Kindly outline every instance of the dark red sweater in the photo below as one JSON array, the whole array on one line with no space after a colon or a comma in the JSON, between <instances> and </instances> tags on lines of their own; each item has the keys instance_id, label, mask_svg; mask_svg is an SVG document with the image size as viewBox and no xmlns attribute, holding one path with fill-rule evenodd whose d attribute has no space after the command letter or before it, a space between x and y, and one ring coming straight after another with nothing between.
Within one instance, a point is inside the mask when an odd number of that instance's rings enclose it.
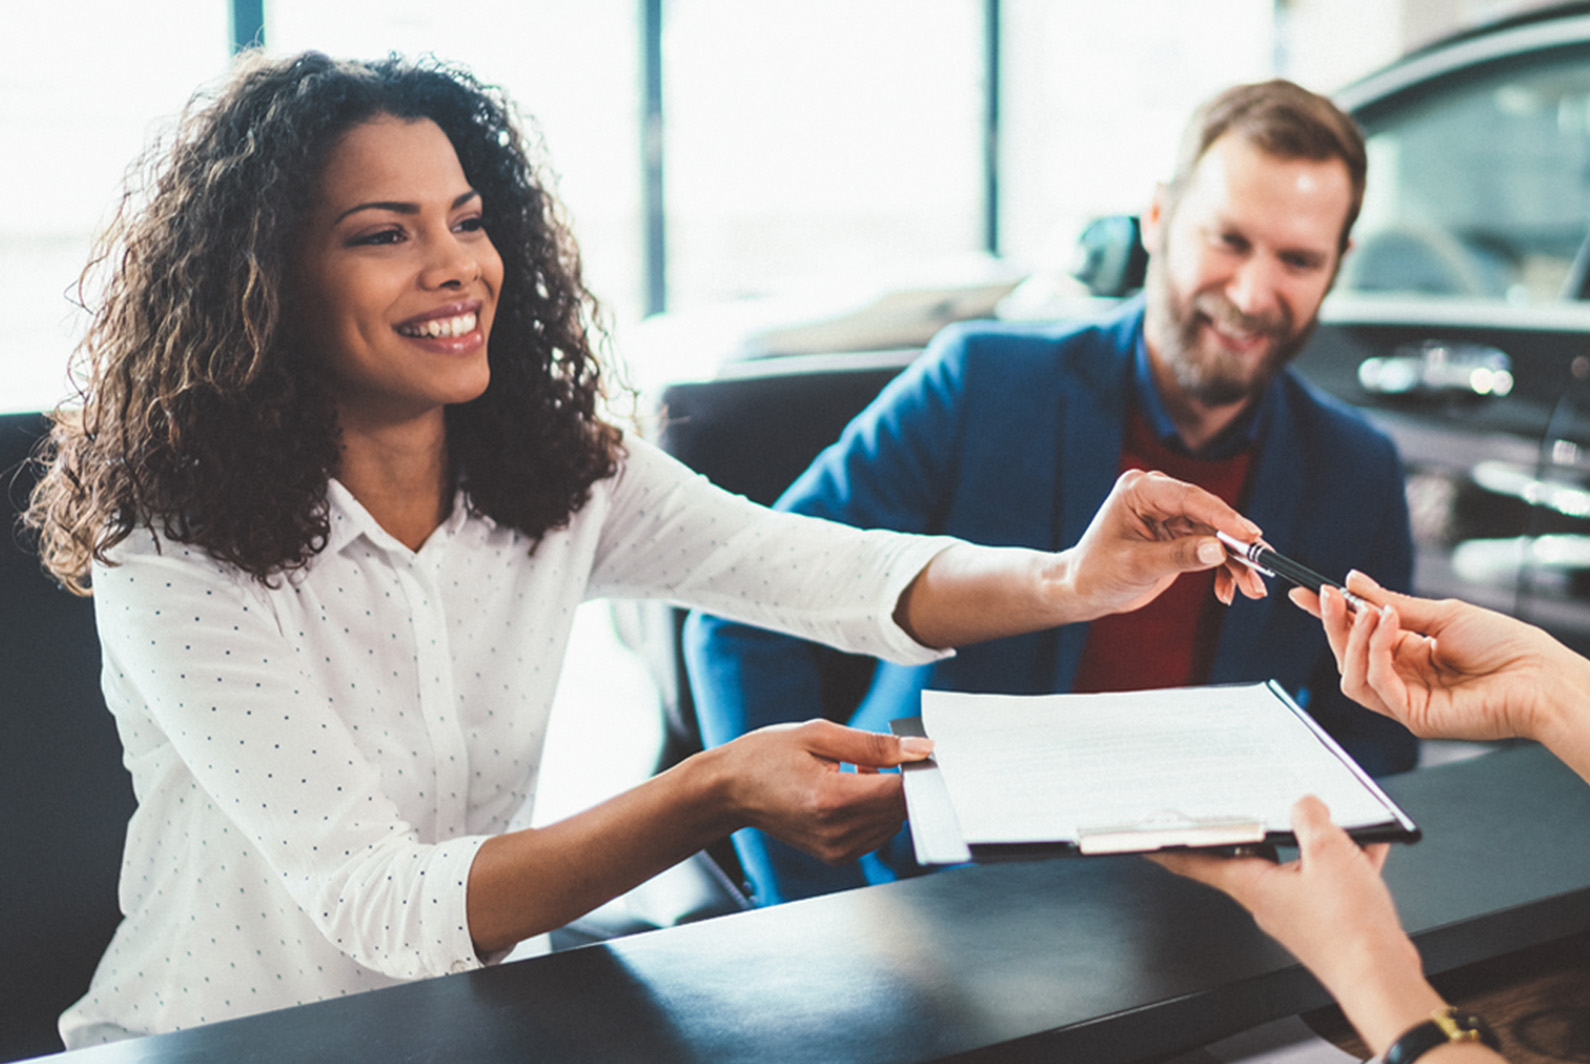
<instances>
[{"instance_id":1,"label":"dark red sweater","mask_svg":"<svg viewBox=\"0 0 1590 1064\"><path fill-rule=\"evenodd\" d=\"M1139 610L1098 619L1091 623L1073 690L1077 692L1119 691L1197 684L1207 680L1212 663L1224 607L1213 596L1213 572L1183 574L1155 600ZM1204 488L1235 507L1241 501L1252 459L1251 447L1230 457L1211 460L1192 457L1170 449L1158 439L1144 418L1135 410L1129 413L1119 468L1121 472L1131 469L1157 470Z\"/></svg>"}]
</instances>

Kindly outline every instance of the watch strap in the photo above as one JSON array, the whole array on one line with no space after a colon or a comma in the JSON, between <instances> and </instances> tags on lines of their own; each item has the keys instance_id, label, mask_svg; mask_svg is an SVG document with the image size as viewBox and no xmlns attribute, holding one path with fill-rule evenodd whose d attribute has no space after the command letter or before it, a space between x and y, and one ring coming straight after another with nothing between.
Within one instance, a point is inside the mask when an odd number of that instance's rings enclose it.
<instances>
[{"instance_id":1,"label":"watch strap","mask_svg":"<svg viewBox=\"0 0 1590 1064\"><path fill-rule=\"evenodd\" d=\"M1499 1051L1499 1040L1484 1018L1448 1005L1432 1013L1430 1018L1414 1026L1400 1036L1386 1052L1383 1057L1384 1064L1410 1064L1433 1048L1453 1042L1478 1042Z\"/></svg>"}]
</instances>

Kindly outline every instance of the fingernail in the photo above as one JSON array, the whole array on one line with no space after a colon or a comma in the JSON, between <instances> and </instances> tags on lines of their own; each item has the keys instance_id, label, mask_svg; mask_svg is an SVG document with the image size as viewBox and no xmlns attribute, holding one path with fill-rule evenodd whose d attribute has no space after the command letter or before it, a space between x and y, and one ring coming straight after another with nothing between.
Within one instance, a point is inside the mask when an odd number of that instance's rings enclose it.
<instances>
[{"instance_id":1,"label":"fingernail","mask_svg":"<svg viewBox=\"0 0 1590 1064\"><path fill-rule=\"evenodd\" d=\"M1200 562L1209 565L1218 564L1226 558L1225 548L1216 539L1205 539L1198 545L1197 556Z\"/></svg>"},{"instance_id":2,"label":"fingernail","mask_svg":"<svg viewBox=\"0 0 1590 1064\"><path fill-rule=\"evenodd\" d=\"M904 753L922 756L930 755L935 747L932 739L923 737L906 736L900 738L900 748Z\"/></svg>"}]
</instances>

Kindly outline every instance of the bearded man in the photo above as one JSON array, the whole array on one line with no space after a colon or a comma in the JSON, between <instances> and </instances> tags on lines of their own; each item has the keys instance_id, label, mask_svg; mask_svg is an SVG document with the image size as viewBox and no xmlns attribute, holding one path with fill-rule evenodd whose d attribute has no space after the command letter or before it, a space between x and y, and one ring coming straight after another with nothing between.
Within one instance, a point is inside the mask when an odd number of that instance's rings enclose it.
<instances>
[{"instance_id":1,"label":"bearded man","mask_svg":"<svg viewBox=\"0 0 1590 1064\"><path fill-rule=\"evenodd\" d=\"M1286 367L1308 340L1346 249L1362 199L1367 164L1361 132L1331 101L1284 80L1227 89L1197 110L1184 135L1173 178L1157 189L1142 224L1149 260L1145 292L1105 320L1041 325L979 322L951 326L866 409L787 491L777 506L853 524L1058 551L1075 543L1119 474L1129 468L1158 469L1211 490L1254 520L1276 548L1338 578L1357 567L1407 589L1413 553L1400 462L1391 442L1351 408L1323 396ZM1370 772L1379 775L1414 767L1418 742L1404 728L1345 699L1320 625L1276 592L1264 601L1217 602L1209 574L1193 574L1140 610L1066 628L969 647L928 667L877 666L860 707L830 698L833 651L710 617L691 617L684 645L703 738L713 745L763 725L824 714L883 731L894 717L917 715L924 688L1026 694L1117 690L1276 679ZM747 831L735 839L757 902L770 903L891 878L913 870L907 841L846 868L831 868Z\"/></svg>"}]
</instances>

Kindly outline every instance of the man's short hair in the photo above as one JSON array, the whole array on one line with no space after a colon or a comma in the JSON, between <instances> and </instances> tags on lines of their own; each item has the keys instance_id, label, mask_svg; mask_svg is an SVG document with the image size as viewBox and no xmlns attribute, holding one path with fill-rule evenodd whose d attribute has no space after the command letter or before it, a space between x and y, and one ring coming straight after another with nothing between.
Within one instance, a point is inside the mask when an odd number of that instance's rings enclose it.
<instances>
[{"instance_id":1,"label":"man's short hair","mask_svg":"<svg viewBox=\"0 0 1590 1064\"><path fill-rule=\"evenodd\" d=\"M1361 207L1367 172L1367 159L1362 132L1352 119L1327 98L1282 78L1263 82L1235 86L1206 101L1194 114L1183 134L1168 191L1168 202L1174 207L1199 161L1213 144L1228 132L1237 134L1264 152L1284 159L1341 160L1347 168L1352 194L1341 234L1340 249L1345 252L1353 225Z\"/></svg>"}]
</instances>

